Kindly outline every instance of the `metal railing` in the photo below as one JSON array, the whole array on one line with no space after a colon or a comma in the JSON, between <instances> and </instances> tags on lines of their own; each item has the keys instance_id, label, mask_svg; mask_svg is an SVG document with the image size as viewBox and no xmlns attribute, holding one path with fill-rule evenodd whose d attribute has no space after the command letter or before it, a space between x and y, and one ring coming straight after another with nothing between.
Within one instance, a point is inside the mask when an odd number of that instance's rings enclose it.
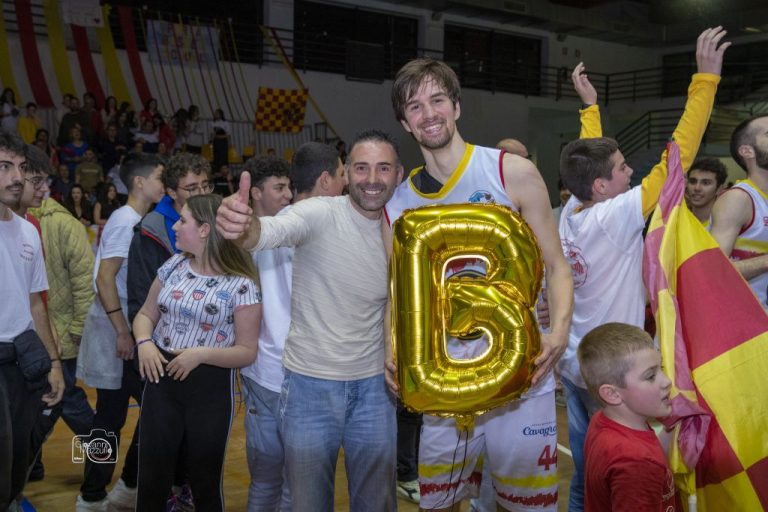
<instances>
[{"instance_id":1,"label":"metal railing","mask_svg":"<svg viewBox=\"0 0 768 512\"><path fill-rule=\"evenodd\" d=\"M397 46L390 40L375 44L351 41L342 36L311 34L280 28L270 28L276 34L296 68L303 71L314 70L343 74L354 80L384 81L391 78L404 63L415 57L431 57L446 60L457 71L463 87L561 99L578 99L570 83L571 69L537 64L528 65L493 62L493 55L487 63L472 55L464 55L454 61L440 50ZM613 102L683 96L695 65L682 66L666 66L613 73L590 72L590 78L597 91L602 104L607 105ZM141 51L145 45L138 25L141 11L146 19L180 20L191 25L215 25L222 28L220 58L227 61L233 58L228 28L230 23L243 40L237 42L239 58L244 62L260 65L281 63L280 58L262 36L259 25L242 19L228 20L200 17L168 12L143 11L138 6L134 11L135 31ZM761 62L725 62L717 99L718 105L744 101L765 101L768 97L768 67ZM34 0L32 7L35 34L45 38L45 22L40 0ZM7 2L3 7L8 32L15 32L15 9ZM117 47L122 48L122 36L114 9L109 19ZM98 45L92 45L92 51L99 52ZM374 61L376 66L365 65L367 61Z\"/></svg>"},{"instance_id":2,"label":"metal railing","mask_svg":"<svg viewBox=\"0 0 768 512\"><path fill-rule=\"evenodd\" d=\"M571 69L564 67L517 64L480 60L475 56L467 54L453 61L440 50L397 46L391 41L376 43L348 40L341 36L335 38L278 28L270 28L299 72L313 70L343 74L349 79L379 82L390 79L405 62L416 57L448 58L447 62L458 74L463 87L549 98L578 100L570 79ZM623 102L683 96L695 67L688 66L667 66L612 73L590 71L589 76L598 93L600 103L604 105ZM768 67L756 62L726 62L717 96L717 105L744 104L752 114L768 112ZM622 149L628 153L663 142L669 137L681 111L677 109L649 111L616 135L622 141ZM245 62L260 65L283 64L274 47L264 40L259 25L241 20L232 20L236 33L252 30L252 34L238 42L239 56ZM283 137L292 145L291 136L263 135L254 132L249 121L233 122L233 141L238 148L253 145L259 148L272 147L279 151L282 144L272 137ZM714 116L707 136L718 139L731 126L723 119L721 123ZM181 15L183 23L229 26L229 21L199 18ZM45 30L42 10L36 0L33 11L35 34ZM303 130L301 141L316 139L329 140L317 126ZM163 19L179 20L178 13L154 13ZM221 61L233 58L231 49L220 53ZM9 5L3 7L7 20L15 16ZM134 19L134 25L140 20L138 14ZM232 46L222 41L222 48ZM223 30L221 38L230 36ZM9 31L13 31L13 23L9 23ZM116 36L121 32L114 27Z\"/></svg>"},{"instance_id":3,"label":"metal railing","mask_svg":"<svg viewBox=\"0 0 768 512\"><path fill-rule=\"evenodd\" d=\"M642 150L657 147L662 147L670 138L683 112L681 108L661 109L647 112L639 117L615 135L623 154L627 158ZM737 109L720 107L713 110L704 138L703 143L727 143L734 128L742 121L757 114L754 109Z\"/></svg>"}]
</instances>

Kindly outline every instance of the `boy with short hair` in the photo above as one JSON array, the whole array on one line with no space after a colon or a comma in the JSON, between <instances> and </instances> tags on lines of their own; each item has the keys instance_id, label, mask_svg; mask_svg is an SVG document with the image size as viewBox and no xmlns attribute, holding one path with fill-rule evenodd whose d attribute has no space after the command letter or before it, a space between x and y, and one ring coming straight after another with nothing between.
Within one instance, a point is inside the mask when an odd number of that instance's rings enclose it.
<instances>
[{"instance_id":1,"label":"boy with short hair","mask_svg":"<svg viewBox=\"0 0 768 512\"><path fill-rule=\"evenodd\" d=\"M640 328L622 323L607 323L592 330L584 337L578 349L578 356L582 375L592 396L600 402L602 408L594 415L588 428L585 445L586 474L585 479L585 511L592 512L619 510L673 512L680 509L676 501L674 481L663 449L653 430L647 423L648 418L666 417L671 411L670 394L671 382L661 368L661 358L649 335Z\"/></svg>"},{"instance_id":2,"label":"boy with short hair","mask_svg":"<svg viewBox=\"0 0 768 512\"><path fill-rule=\"evenodd\" d=\"M57 347L49 325L49 320L41 295L48 287L40 239L34 227L13 212L23 194L26 175L26 147L19 136L0 130L0 276L0 294L7 299L0 310L0 426L0 510L15 509L17 500L26 480L31 447L30 433L36 419L41 398L49 407L60 401L64 390L64 381ZM24 344L31 349L35 346L49 355L50 369L47 378L50 390L46 392L46 377L40 376L31 381L22 373L13 339L23 336L28 341ZM39 339L30 336L27 332L35 329Z\"/></svg>"},{"instance_id":3,"label":"boy with short hair","mask_svg":"<svg viewBox=\"0 0 768 512\"><path fill-rule=\"evenodd\" d=\"M127 292L128 306L128 318L131 324L144 303L160 266L178 251L175 242L175 233L172 227L179 219L181 210L189 198L195 195L211 193L210 173L211 169L210 164L201 156L188 153L178 153L169 160L163 176L163 182L166 194L151 212L147 213L135 227L128 255L127 277L131 285Z\"/></svg>"},{"instance_id":4,"label":"boy with short hair","mask_svg":"<svg viewBox=\"0 0 768 512\"><path fill-rule=\"evenodd\" d=\"M705 228L709 228L711 219L711 213L715 202L721 192L725 189L725 185L728 175L725 165L716 157L705 157L696 160L692 165L686 176L686 184L685 199L690 210L699 220Z\"/></svg>"},{"instance_id":5,"label":"boy with short hair","mask_svg":"<svg viewBox=\"0 0 768 512\"><path fill-rule=\"evenodd\" d=\"M78 360L77 377L96 390L97 401L93 429L115 434L116 438L108 437L113 454L117 454L117 442L126 419L129 400L131 396L140 402L141 382L131 362L134 356L135 343L127 318L127 259L134 228L151 206L162 199L164 192L162 177L164 166L156 156L138 153L125 158L119 173L129 192L127 204L114 212L104 227L96 256L93 279L96 299L90 308L85 323ZM135 433L127 454L121 477L107 498L106 487L111 480L115 468L114 457L111 462L97 463L87 459L85 463L84 481L76 503L76 512L105 511L110 503L114 507L134 507L137 481L137 449L138 437Z\"/></svg>"}]
</instances>

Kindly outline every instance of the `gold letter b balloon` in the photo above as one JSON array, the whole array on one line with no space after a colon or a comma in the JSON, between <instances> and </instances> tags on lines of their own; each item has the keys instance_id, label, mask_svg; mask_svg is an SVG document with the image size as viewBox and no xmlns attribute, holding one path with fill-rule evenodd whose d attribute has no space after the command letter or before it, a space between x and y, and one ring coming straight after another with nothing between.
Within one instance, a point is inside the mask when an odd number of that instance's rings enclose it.
<instances>
[{"instance_id":1,"label":"gold letter b balloon","mask_svg":"<svg viewBox=\"0 0 768 512\"><path fill-rule=\"evenodd\" d=\"M393 225L393 254L390 273L392 298L392 334L402 400L410 409L434 415L456 417L459 428L470 428L474 416L517 398L529 388L534 368L533 361L539 351L540 341L534 309L542 279L541 253L532 231L518 214L503 206L473 203L429 206L407 211ZM448 339L477 336L483 333L489 348L483 353L469 359L454 359L448 352ZM458 260L481 260L485 265L485 276L480 278L445 277L447 269Z\"/></svg>"}]
</instances>

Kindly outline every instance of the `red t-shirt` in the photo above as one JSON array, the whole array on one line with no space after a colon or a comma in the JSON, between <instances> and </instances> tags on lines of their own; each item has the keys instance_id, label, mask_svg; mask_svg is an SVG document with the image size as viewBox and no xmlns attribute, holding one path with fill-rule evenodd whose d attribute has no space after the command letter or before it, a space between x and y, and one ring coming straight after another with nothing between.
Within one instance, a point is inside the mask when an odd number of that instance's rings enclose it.
<instances>
[{"instance_id":1,"label":"red t-shirt","mask_svg":"<svg viewBox=\"0 0 768 512\"><path fill-rule=\"evenodd\" d=\"M585 442L585 512L631 511L636 512L673 512L682 510L677 501L673 476L660 443L652 429L641 431L626 427L608 418L600 410L591 420Z\"/></svg>"}]
</instances>

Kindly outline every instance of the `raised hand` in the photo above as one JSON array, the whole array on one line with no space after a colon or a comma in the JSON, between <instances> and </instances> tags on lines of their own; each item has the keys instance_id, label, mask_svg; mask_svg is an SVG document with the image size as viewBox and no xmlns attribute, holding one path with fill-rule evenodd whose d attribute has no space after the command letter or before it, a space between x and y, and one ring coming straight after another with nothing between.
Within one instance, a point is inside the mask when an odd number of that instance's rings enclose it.
<instances>
[{"instance_id":1,"label":"raised hand","mask_svg":"<svg viewBox=\"0 0 768 512\"><path fill-rule=\"evenodd\" d=\"M696 58L697 62L697 70L701 73L709 73L717 75L721 75L723 56L724 52L733 43L727 42L718 45L727 32L720 26L707 29L701 33L697 40Z\"/></svg>"},{"instance_id":2,"label":"raised hand","mask_svg":"<svg viewBox=\"0 0 768 512\"><path fill-rule=\"evenodd\" d=\"M249 172L243 171L240 177L239 188L237 192L225 198L217 211L216 224L217 231L225 238L230 239L238 239L247 233L251 224L253 211L248 205L251 186L251 177Z\"/></svg>"},{"instance_id":3,"label":"raised hand","mask_svg":"<svg viewBox=\"0 0 768 512\"><path fill-rule=\"evenodd\" d=\"M572 76L574 87L584 105L593 105L597 103L597 93L594 87L589 80L585 70L585 66L583 62L580 62L574 69Z\"/></svg>"}]
</instances>

